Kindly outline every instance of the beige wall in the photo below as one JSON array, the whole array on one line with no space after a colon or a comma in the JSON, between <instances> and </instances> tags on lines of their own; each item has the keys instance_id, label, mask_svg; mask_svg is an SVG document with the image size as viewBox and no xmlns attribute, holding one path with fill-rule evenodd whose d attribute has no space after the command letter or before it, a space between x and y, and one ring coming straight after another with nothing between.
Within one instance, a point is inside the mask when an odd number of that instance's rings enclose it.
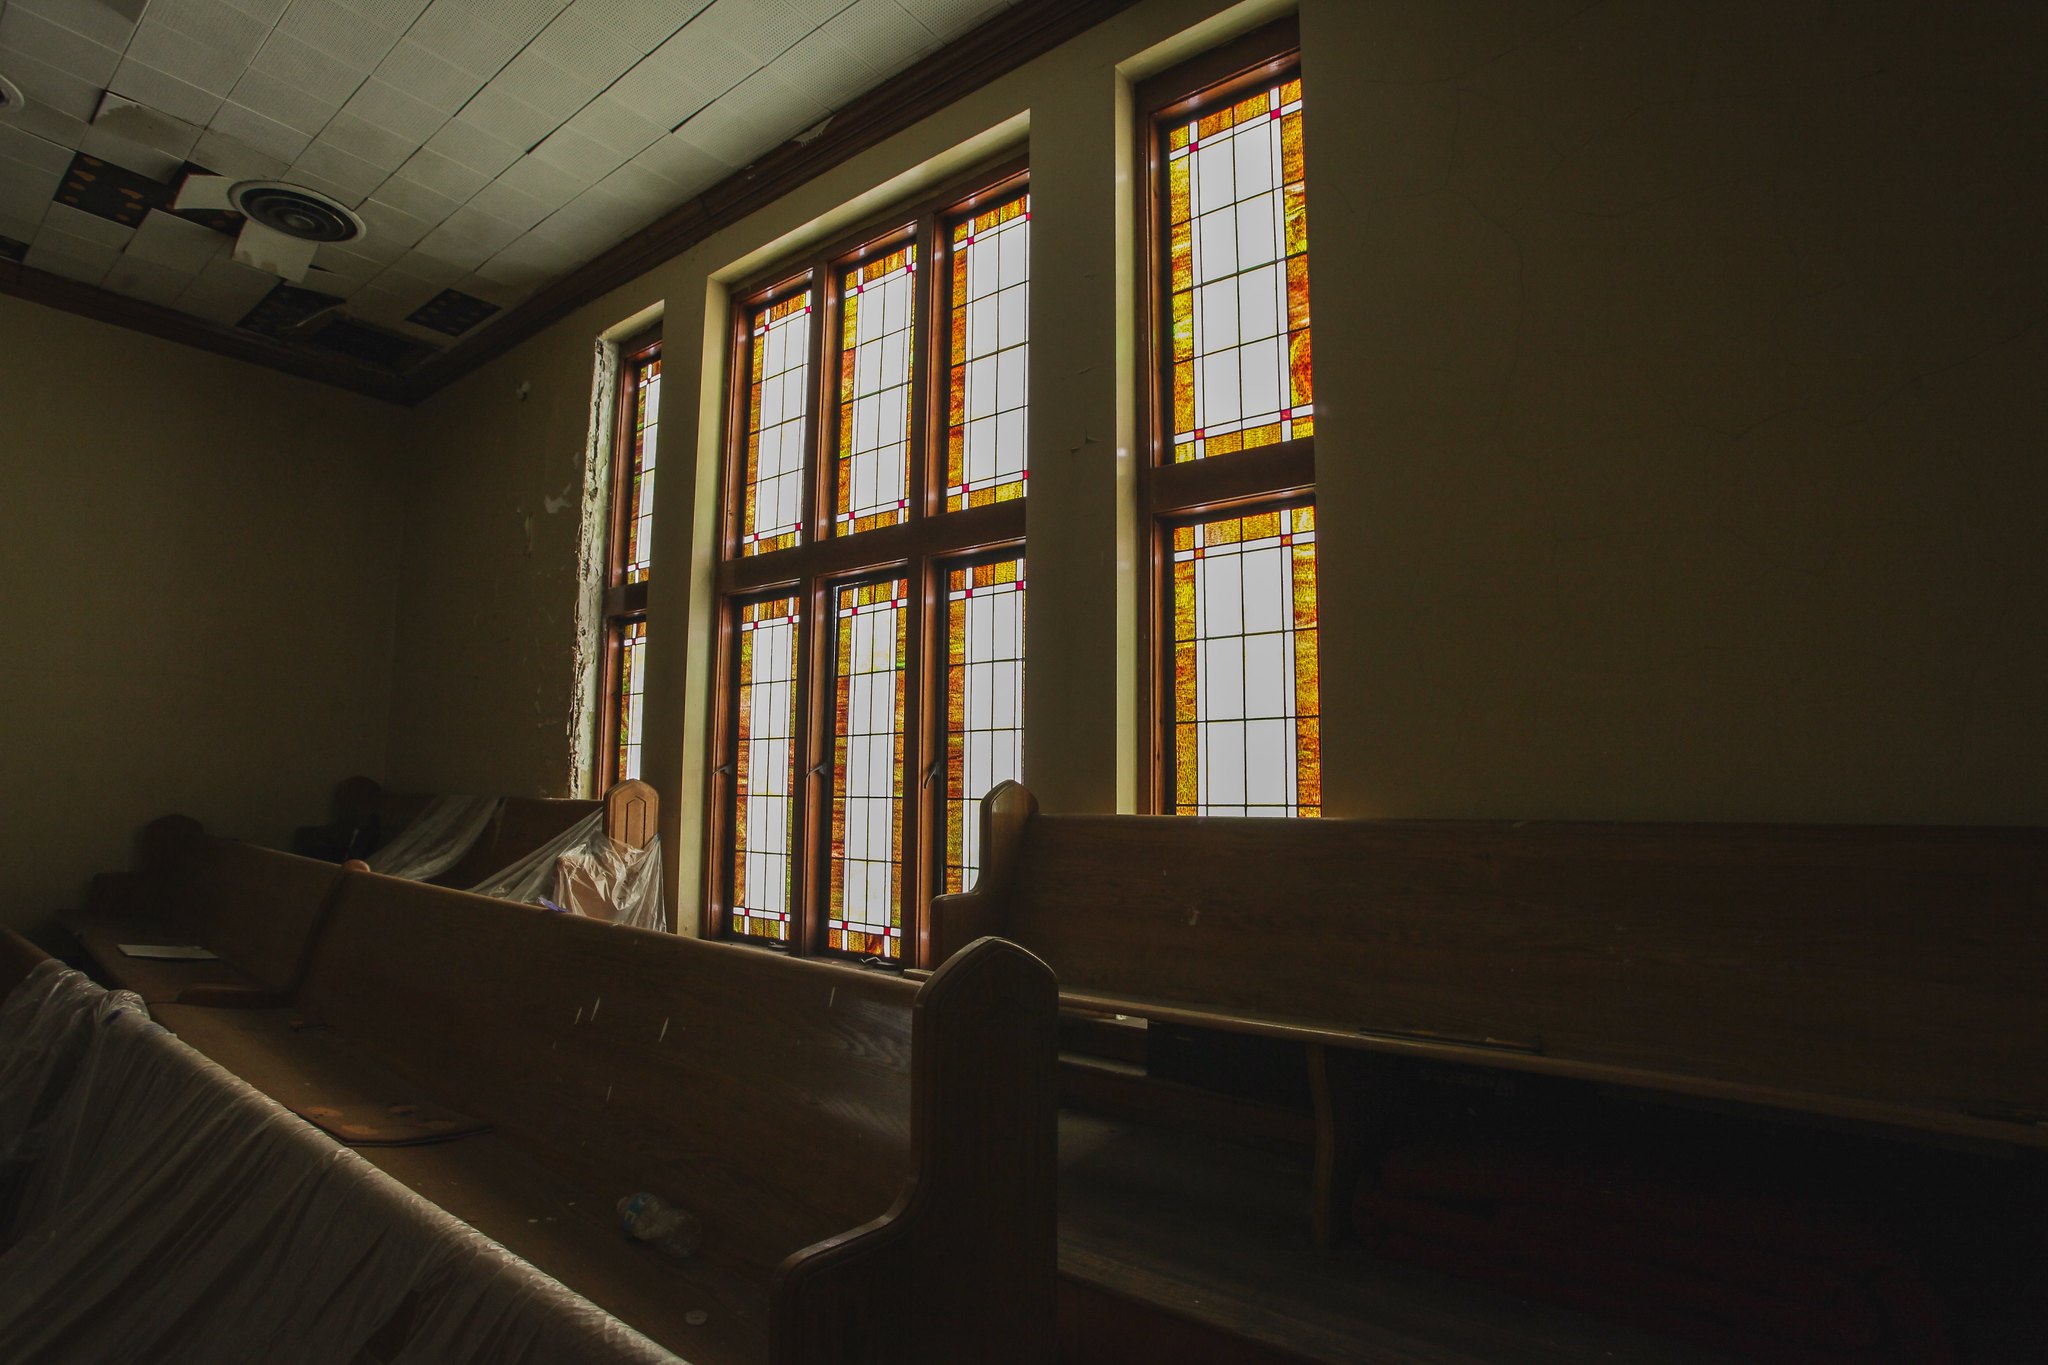
<instances>
[{"instance_id":1,"label":"beige wall","mask_svg":"<svg viewBox=\"0 0 2048 1365\"><path fill-rule=\"evenodd\" d=\"M1332 814L2048 822L2048 487L2041 176L2048 111L2025 54L2039 50L2039 8L2000 4L1770 5L1304 0L1324 610L1326 780ZM1057 809L1113 809L1131 802L1129 220L1127 85L1189 45L1183 34L1219 6L1149 0L556 325L417 409L391 739L393 776L417 786L568 790L578 476L585 446L593 338L641 308L664 307L668 339L652 629L648 773L668 800L664 836L693 886L702 770L709 506L725 304L721 283L986 153L1029 140L1036 204L1027 780ZM1255 4L1225 13L1202 41L1273 12Z\"/></svg>"},{"instance_id":2,"label":"beige wall","mask_svg":"<svg viewBox=\"0 0 2048 1365\"><path fill-rule=\"evenodd\" d=\"M325 818L327 794L340 776L383 769L399 524L391 462L402 410L12 298L0 297L0 748L0 862L9 877L0 923L27 926L69 903L90 873L125 866L134 829L172 809L193 814L217 832L282 844L295 824Z\"/></svg>"}]
</instances>

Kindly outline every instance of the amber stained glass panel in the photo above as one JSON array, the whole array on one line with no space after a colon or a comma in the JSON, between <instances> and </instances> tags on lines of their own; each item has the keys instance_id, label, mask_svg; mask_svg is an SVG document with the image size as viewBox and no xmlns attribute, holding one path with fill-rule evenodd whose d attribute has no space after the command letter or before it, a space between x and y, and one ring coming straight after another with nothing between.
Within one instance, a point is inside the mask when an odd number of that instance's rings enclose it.
<instances>
[{"instance_id":1,"label":"amber stained glass panel","mask_svg":"<svg viewBox=\"0 0 2048 1365\"><path fill-rule=\"evenodd\" d=\"M1200 522L1174 528L1172 552L1173 682L1173 809L1180 814L1308 816L1321 815L1318 618L1314 510L1304 507Z\"/></svg>"},{"instance_id":2,"label":"amber stained glass panel","mask_svg":"<svg viewBox=\"0 0 2048 1365\"><path fill-rule=\"evenodd\" d=\"M952 511L1023 497L1027 482L1028 316L1030 212L1026 195L956 223L952 232L950 299L951 336L946 509Z\"/></svg>"},{"instance_id":3,"label":"amber stained glass panel","mask_svg":"<svg viewBox=\"0 0 2048 1365\"><path fill-rule=\"evenodd\" d=\"M897 524L907 519L912 367L914 352L915 245L909 245L842 275L839 444L835 533L848 534Z\"/></svg>"},{"instance_id":4,"label":"amber stained glass panel","mask_svg":"<svg viewBox=\"0 0 2048 1365\"><path fill-rule=\"evenodd\" d=\"M999 782L1020 777L1024 667L1025 581L1023 559L1008 559L949 571L947 601L947 750L945 892L957 892L973 886L981 865L980 799Z\"/></svg>"},{"instance_id":5,"label":"amber stained glass panel","mask_svg":"<svg viewBox=\"0 0 2048 1365\"><path fill-rule=\"evenodd\" d=\"M618 662L616 769L618 781L640 778L645 701L644 653L646 636L645 620L628 620L617 626Z\"/></svg>"},{"instance_id":6,"label":"amber stained glass panel","mask_svg":"<svg viewBox=\"0 0 2048 1365\"><path fill-rule=\"evenodd\" d=\"M826 946L832 950L890 959L902 956L902 848L908 583L899 578L839 588L835 594L836 655L830 894L826 923Z\"/></svg>"},{"instance_id":7,"label":"amber stained glass panel","mask_svg":"<svg viewBox=\"0 0 2048 1365\"><path fill-rule=\"evenodd\" d=\"M796 814L795 789L796 650L799 612L798 598L792 596L743 604L738 610L738 644L735 769L732 843L734 860L730 926L735 934L786 940L790 935L792 878L791 839Z\"/></svg>"},{"instance_id":8,"label":"amber stained glass panel","mask_svg":"<svg viewBox=\"0 0 2048 1365\"><path fill-rule=\"evenodd\" d=\"M809 413L811 300L807 291L755 311L752 319L743 501L739 531L742 554L751 555L793 546L799 540L803 490L806 424Z\"/></svg>"},{"instance_id":9,"label":"amber stained glass panel","mask_svg":"<svg viewBox=\"0 0 2048 1365\"><path fill-rule=\"evenodd\" d=\"M631 465L627 490L626 535L627 541L623 562L624 581L645 582L651 570L652 503L656 469L661 381L661 360L656 356L635 366L631 378L633 389L633 419Z\"/></svg>"},{"instance_id":10,"label":"amber stained glass panel","mask_svg":"<svg viewBox=\"0 0 2048 1365\"><path fill-rule=\"evenodd\" d=\"M1172 459L1183 462L1312 435L1313 419L1301 86L1297 78L1254 94L1194 121L1172 125L1164 130L1169 227Z\"/></svg>"}]
</instances>

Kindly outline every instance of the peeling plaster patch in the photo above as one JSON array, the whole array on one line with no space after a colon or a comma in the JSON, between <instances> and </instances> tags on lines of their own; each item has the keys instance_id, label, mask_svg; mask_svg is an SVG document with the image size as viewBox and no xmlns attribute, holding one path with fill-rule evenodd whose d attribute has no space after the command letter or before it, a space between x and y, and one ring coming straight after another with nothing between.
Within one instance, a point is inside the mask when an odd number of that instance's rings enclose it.
<instances>
[{"instance_id":1,"label":"peeling plaster patch","mask_svg":"<svg viewBox=\"0 0 2048 1365\"><path fill-rule=\"evenodd\" d=\"M600 340L595 345L587 438L582 463L582 485L578 532L576 621L571 674L572 704L568 711L569 789L587 797L597 794L590 789L594 780L602 654L603 587L607 528L606 506L611 453L611 412L616 398L620 356L615 344ZM564 487L562 503L565 507L574 485ZM544 502L550 512L557 510L551 497Z\"/></svg>"}]
</instances>

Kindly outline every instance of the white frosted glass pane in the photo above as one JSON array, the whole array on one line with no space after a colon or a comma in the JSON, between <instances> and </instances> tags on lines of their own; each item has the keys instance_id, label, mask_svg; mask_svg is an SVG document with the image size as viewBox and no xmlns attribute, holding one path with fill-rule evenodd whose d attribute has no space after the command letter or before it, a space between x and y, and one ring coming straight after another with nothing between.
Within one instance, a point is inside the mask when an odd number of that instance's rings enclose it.
<instances>
[{"instance_id":1,"label":"white frosted glass pane","mask_svg":"<svg viewBox=\"0 0 2048 1365\"><path fill-rule=\"evenodd\" d=\"M1292 691L1285 637L1279 634L1246 636L1243 641L1245 676L1244 715L1251 717L1274 717L1287 715Z\"/></svg>"},{"instance_id":2,"label":"white frosted glass pane","mask_svg":"<svg viewBox=\"0 0 2048 1365\"><path fill-rule=\"evenodd\" d=\"M1241 557L1243 578L1244 608L1243 629L1249 633L1284 630L1291 622L1291 603L1287 597L1284 552L1276 548L1251 551Z\"/></svg>"},{"instance_id":3,"label":"white frosted glass pane","mask_svg":"<svg viewBox=\"0 0 2048 1365\"><path fill-rule=\"evenodd\" d=\"M1241 641L1233 638L1206 642L1202 646L1204 695L1199 713L1201 719L1224 719L1244 716L1244 661Z\"/></svg>"},{"instance_id":4,"label":"white frosted glass pane","mask_svg":"<svg viewBox=\"0 0 2048 1365\"><path fill-rule=\"evenodd\" d=\"M1243 805L1245 800L1244 737L1242 723L1220 722L1206 726L1208 751L1202 769L1204 791L1200 794L1205 802L1222 805Z\"/></svg>"},{"instance_id":5,"label":"white frosted glass pane","mask_svg":"<svg viewBox=\"0 0 2048 1365\"><path fill-rule=\"evenodd\" d=\"M1235 200L1234 155L1230 139L1207 141L1194 151L1191 171L1194 211L1199 214L1231 204Z\"/></svg>"},{"instance_id":6,"label":"white frosted glass pane","mask_svg":"<svg viewBox=\"0 0 2048 1365\"><path fill-rule=\"evenodd\" d=\"M968 362L966 378L966 388L969 413L977 415L993 414L996 410L997 359L993 356Z\"/></svg>"},{"instance_id":7,"label":"white frosted glass pane","mask_svg":"<svg viewBox=\"0 0 2048 1365\"><path fill-rule=\"evenodd\" d=\"M1242 578L1241 557L1234 555L1197 561L1197 630L1202 637L1234 637L1244 628L1241 608Z\"/></svg>"},{"instance_id":8,"label":"white frosted glass pane","mask_svg":"<svg viewBox=\"0 0 2048 1365\"><path fill-rule=\"evenodd\" d=\"M1017 408L1025 405L1026 377L1025 354L1021 349L1011 349L997 355L998 377L998 410Z\"/></svg>"},{"instance_id":9,"label":"white frosted glass pane","mask_svg":"<svg viewBox=\"0 0 2048 1365\"><path fill-rule=\"evenodd\" d=\"M979 483L991 479L998 466L998 439L997 418L982 417L967 424L965 435L966 442L965 477L970 481Z\"/></svg>"},{"instance_id":10,"label":"white frosted glass pane","mask_svg":"<svg viewBox=\"0 0 2048 1365\"><path fill-rule=\"evenodd\" d=\"M998 234L997 245L1000 261L1000 279L1006 286L1023 280L1028 275L1029 219L1014 219Z\"/></svg>"},{"instance_id":11,"label":"white frosted glass pane","mask_svg":"<svg viewBox=\"0 0 2048 1365\"><path fill-rule=\"evenodd\" d=\"M972 359L992 353L1000 343L1002 295L993 300L974 300L968 304L968 358Z\"/></svg>"},{"instance_id":12,"label":"white frosted glass pane","mask_svg":"<svg viewBox=\"0 0 2048 1365\"><path fill-rule=\"evenodd\" d=\"M1238 260L1241 268L1273 261L1278 255L1276 240L1276 227L1270 199L1260 198L1239 204L1236 208Z\"/></svg>"},{"instance_id":13,"label":"white frosted glass pane","mask_svg":"<svg viewBox=\"0 0 2048 1365\"><path fill-rule=\"evenodd\" d=\"M1007 346L1023 344L1028 336L1028 286L1020 285L1004 291L996 303L1000 313L1000 345Z\"/></svg>"},{"instance_id":14,"label":"white frosted glass pane","mask_svg":"<svg viewBox=\"0 0 2048 1365\"><path fill-rule=\"evenodd\" d=\"M1273 338L1247 344L1243 349L1240 369L1242 388L1241 393L1242 415L1248 418L1277 413L1281 406L1280 377L1282 361L1279 338Z\"/></svg>"},{"instance_id":15,"label":"white frosted glass pane","mask_svg":"<svg viewBox=\"0 0 2048 1365\"><path fill-rule=\"evenodd\" d=\"M1239 198L1248 197L1263 189L1268 191L1277 184L1273 159L1273 149L1267 123L1251 123L1241 126L1241 131L1231 138L1236 180L1236 193Z\"/></svg>"},{"instance_id":16,"label":"white frosted glass pane","mask_svg":"<svg viewBox=\"0 0 2048 1365\"><path fill-rule=\"evenodd\" d=\"M1281 328L1282 313L1280 291L1284 284L1284 268L1276 262L1246 273L1238 279L1236 289L1240 334L1246 340L1278 335Z\"/></svg>"},{"instance_id":17,"label":"white frosted glass pane","mask_svg":"<svg viewBox=\"0 0 2048 1365\"><path fill-rule=\"evenodd\" d=\"M1246 800L1252 804L1287 806L1292 788L1289 754L1292 737L1292 725L1284 720L1256 720L1246 724Z\"/></svg>"},{"instance_id":18,"label":"white frosted glass pane","mask_svg":"<svg viewBox=\"0 0 2048 1365\"><path fill-rule=\"evenodd\" d=\"M1005 475L1014 475L1023 471L1026 466L1025 438L1026 414L1022 409L1006 413L997 419L998 443L997 471Z\"/></svg>"},{"instance_id":19,"label":"white frosted glass pane","mask_svg":"<svg viewBox=\"0 0 2048 1365\"><path fill-rule=\"evenodd\" d=\"M1237 344L1241 338L1239 315L1239 287L1237 281L1226 279L1196 290L1195 298L1196 346L1199 354L1221 351Z\"/></svg>"},{"instance_id":20,"label":"white frosted glass pane","mask_svg":"<svg viewBox=\"0 0 2048 1365\"><path fill-rule=\"evenodd\" d=\"M1224 278L1236 272L1237 262L1234 213L1226 209L1196 219L1193 225L1193 244L1198 284Z\"/></svg>"}]
</instances>

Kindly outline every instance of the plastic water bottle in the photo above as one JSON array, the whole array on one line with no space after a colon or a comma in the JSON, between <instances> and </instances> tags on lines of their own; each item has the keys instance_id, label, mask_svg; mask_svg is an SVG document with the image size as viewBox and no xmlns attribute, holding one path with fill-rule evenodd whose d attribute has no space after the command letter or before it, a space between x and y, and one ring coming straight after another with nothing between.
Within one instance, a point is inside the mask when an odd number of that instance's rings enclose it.
<instances>
[{"instance_id":1,"label":"plastic water bottle","mask_svg":"<svg viewBox=\"0 0 2048 1365\"><path fill-rule=\"evenodd\" d=\"M702 1240L702 1222L688 1211L670 1204L652 1193L642 1192L620 1198L617 1205L622 1229L632 1239L650 1244L666 1254L678 1258L688 1257L696 1251Z\"/></svg>"}]
</instances>

